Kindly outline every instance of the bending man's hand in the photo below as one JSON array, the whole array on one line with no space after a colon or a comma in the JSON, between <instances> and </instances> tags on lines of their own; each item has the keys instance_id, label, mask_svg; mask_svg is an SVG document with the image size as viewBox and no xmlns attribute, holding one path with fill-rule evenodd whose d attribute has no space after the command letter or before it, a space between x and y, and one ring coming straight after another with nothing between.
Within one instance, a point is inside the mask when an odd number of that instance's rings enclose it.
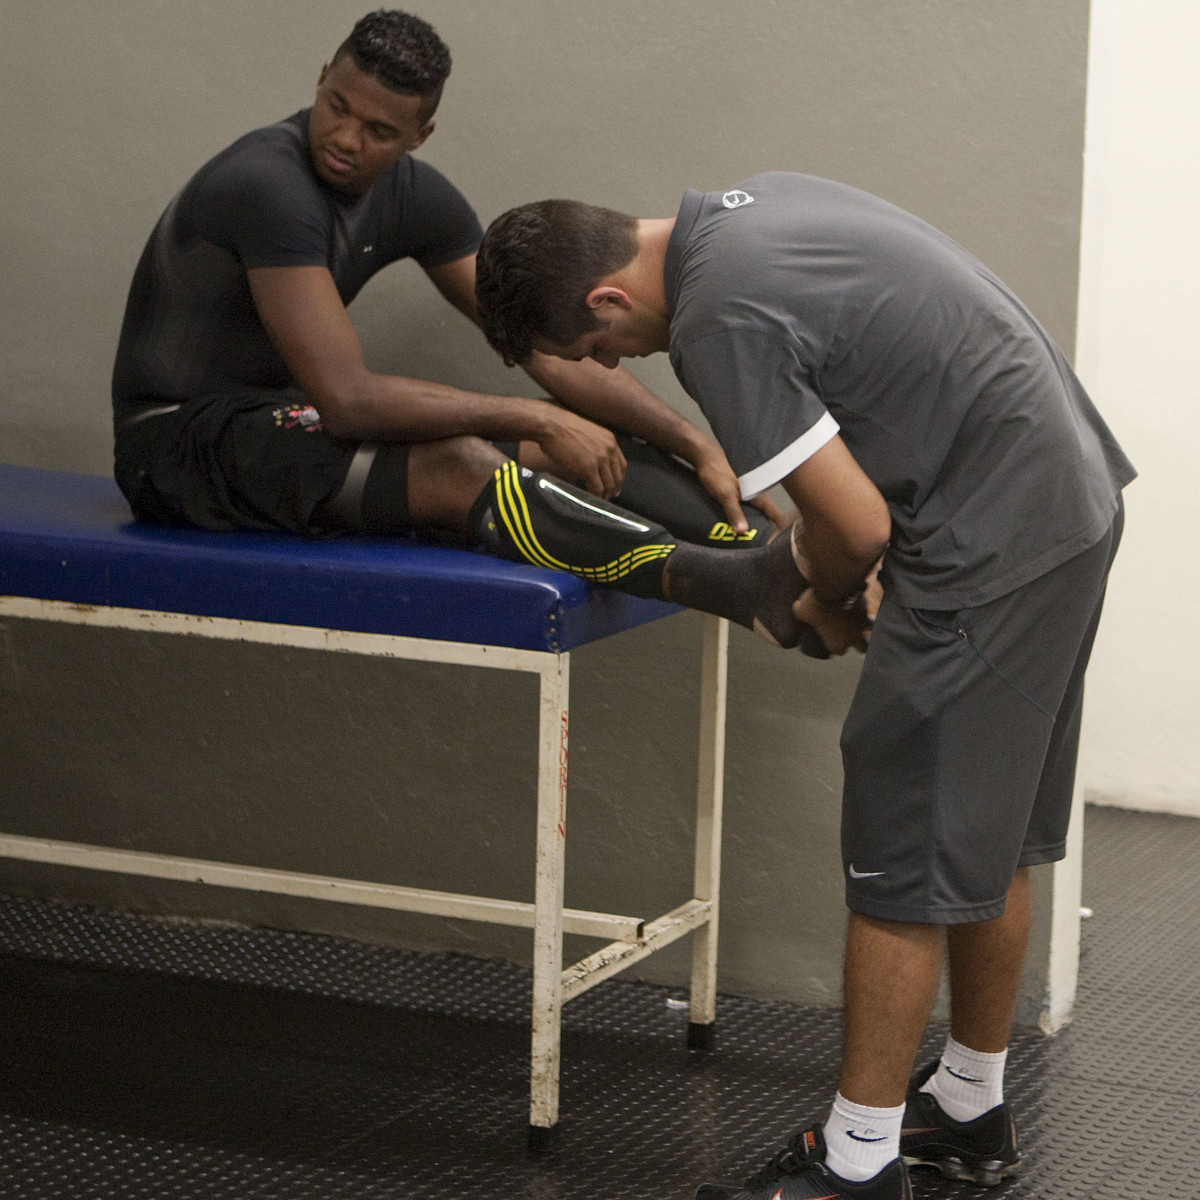
<instances>
[{"instance_id":1,"label":"bending man's hand","mask_svg":"<svg viewBox=\"0 0 1200 1200\"><path fill-rule=\"evenodd\" d=\"M750 528L742 508L739 486L735 475L719 445L710 439L705 439L709 444L693 456L692 461L699 482L721 507L730 526L739 534Z\"/></svg>"},{"instance_id":2,"label":"bending man's hand","mask_svg":"<svg viewBox=\"0 0 1200 1200\"><path fill-rule=\"evenodd\" d=\"M770 497L767 493L763 493L747 502L760 510L780 532L789 531L797 516L794 510L790 516L783 511Z\"/></svg>"},{"instance_id":3,"label":"bending man's hand","mask_svg":"<svg viewBox=\"0 0 1200 1200\"><path fill-rule=\"evenodd\" d=\"M819 603L810 587L793 603L793 611L796 617L813 628L831 655L842 656L849 648L865 652L869 641L872 620L865 597L858 597L860 603L854 607L832 609Z\"/></svg>"},{"instance_id":4,"label":"bending man's hand","mask_svg":"<svg viewBox=\"0 0 1200 1200\"><path fill-rule=\"evenodd\" d=\"M705 489L721 506L731 527L738 532L745 532L749 527L742 505L738 481L720 444L697 429L696 436L699 444L690 457L699 480ZM786 516L774 501L765 493L747 502L759 509L781 532L790 529L793 518Z\"/></svg>"}]
</instances>

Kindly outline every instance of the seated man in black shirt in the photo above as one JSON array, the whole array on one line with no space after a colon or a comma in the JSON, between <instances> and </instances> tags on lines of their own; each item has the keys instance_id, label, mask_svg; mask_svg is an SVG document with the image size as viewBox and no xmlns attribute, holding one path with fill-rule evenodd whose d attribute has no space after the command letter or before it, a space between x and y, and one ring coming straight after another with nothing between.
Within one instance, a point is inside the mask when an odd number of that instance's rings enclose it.
<instances>
[{"instance_id":1,"label":"seated man in black shirt","mask_svg":"<svg viewBox=\"0 0 1200 1200\"><path fill-rule=\"evenodd\" d=\"M538 356L526 369L558 402L490 395L368 370L346 307L373 273L397 259L413 256L448 300L474 321L475 254L482 230L462 195L436 169L410 156L433 133L433 116L451 65L448 51L429 25L405 13L382 11L364 17L321 72L313 108L242 137L199 170L167 208L145 248L132 282L113 377L116 477L137 517L217 528L280 528L317 536L352 530L389 534L423 528L481 540L498 554L573 572L638 594L674 598L739 621L786 645L801 634L789 607L803 585L785 546L765 549L771 525L761 512L745 512L723 450L622 371ZM734 558L686 542L749 548ZM608 502L615 499L639 512L642 520Z\"/></svg>"}]
</instances>

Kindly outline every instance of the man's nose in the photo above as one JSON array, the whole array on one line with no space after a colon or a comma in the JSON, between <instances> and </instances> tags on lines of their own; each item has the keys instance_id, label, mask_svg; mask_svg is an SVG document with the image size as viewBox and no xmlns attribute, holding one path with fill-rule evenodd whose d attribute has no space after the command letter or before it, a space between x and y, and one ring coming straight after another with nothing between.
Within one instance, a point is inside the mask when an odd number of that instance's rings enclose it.
<instances>
[{"instance_id":1,"label":"man's nose","mask_svg":"<svg viewBox=\"0 0 1200 1200\"><path fill-rule=\"evenodd\" d=\"M333 131L332 138L335 145L340 149L352 154L357 153L361 150L362 140L362 130L359 122L350 118L338 122Z\"/></svg>"}]
</instances>

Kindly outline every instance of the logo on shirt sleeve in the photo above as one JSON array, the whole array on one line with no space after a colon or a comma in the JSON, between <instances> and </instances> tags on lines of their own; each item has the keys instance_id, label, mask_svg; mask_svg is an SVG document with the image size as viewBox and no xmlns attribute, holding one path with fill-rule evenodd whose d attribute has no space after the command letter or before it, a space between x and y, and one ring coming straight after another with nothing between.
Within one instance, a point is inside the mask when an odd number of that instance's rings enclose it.
<instances>
[{"instance_id":1,"label":"logo on shirt sleeve","mask_svg":"<svg viewBox=\"0 0 1200 1200\"><path fill-rule=\"evenodd\" d=\"M728 209L734 209L754 203L754 197L742 190L738 189L733 189L725 193L722 197L722 203Z\"/></svg>"}]
</instances>

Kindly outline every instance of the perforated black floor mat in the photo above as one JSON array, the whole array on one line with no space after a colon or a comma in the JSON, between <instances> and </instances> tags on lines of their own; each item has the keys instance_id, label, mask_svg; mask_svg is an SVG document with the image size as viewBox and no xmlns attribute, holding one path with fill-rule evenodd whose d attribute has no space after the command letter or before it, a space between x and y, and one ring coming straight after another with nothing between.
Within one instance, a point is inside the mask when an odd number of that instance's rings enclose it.
<instances>
[{"instance_id":1,"label":"perforated black floor mat","mask_svg":"<svg viewBox=\"0 0 1200 1200\"><path fill-rule=\"evenodd\" d=\"M5 1200L244 1200L366 1200L372 1198L510 1200L686 1200L701 1179L741 1179L800 1124L824 1113L835 1084L840 1025L835 1012L723 996L716 1052L687 1052L681 992L611 980L566 1007L564 1025L562 1146L552 1155L532 1156L526 1150L529 974L517 968L455 956L412 954L315 936L163 922L9 897L0 901L0 1191ZM1200 821L1094 809L1089 814L1085 900L1097 913L1084 927L1083 983L1075 1025L1056 1039L1026 1033L1013 1046L1006 1086L1028 1150L1023 1177L986 1192L915 1171L917 1197L1064 1200L1194 1200L1200 1193L1200 1014ZM930 1031L931 1051L945 1031Z\"/></svg>"}]
</instances>

